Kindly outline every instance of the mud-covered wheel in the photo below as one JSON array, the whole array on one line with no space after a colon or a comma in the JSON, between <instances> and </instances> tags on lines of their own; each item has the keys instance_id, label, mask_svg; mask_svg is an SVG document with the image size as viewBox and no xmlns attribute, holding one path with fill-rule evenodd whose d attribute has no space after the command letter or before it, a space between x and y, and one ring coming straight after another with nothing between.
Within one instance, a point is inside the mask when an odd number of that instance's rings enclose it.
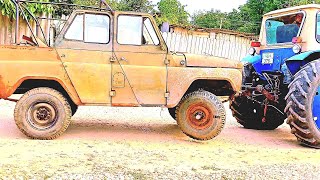
<instances>
[{"instance_id":1,"label":"mud-covered wheel","mask_svg":"<svg viewBox=\"0 0 320 180\"><path fill-rule=\"evenodd\" d=\"M67 128L70 124L72 111L70 106L68 102L64 96L59 92L53 89L49 88L35 88L25 93L17 103L14 112L14 116L15 122L19 129L27 136L33 139L37 139L48 140L54 139L61 135Z\"/></svg>"},{"instance_id":2,"label":"mud-covered wheel","mask_svg":"<svg viewBox=\"0 0 320 180\"><path fill-rule=\"evenodd\" d=\"M297 138L299 142L308 146L316 148L320 148L320 59L315 61L311 62L298 72L295 77L293 81L289 86L289 91L286 97L287 103L285 110L287 114L288 118L287 123L291 126L291 131Z\"/></svg>"},{"instance_id":3,"label":"mud-covered wheel","mask_svg":"<svg viewBox=\"0 0 320 180\"><path fill-rule=\"evenodd\" d=\"M168 111L171 116L175 121L176 119L176 107L172 108L168 108Z\"/></svg>"},{"instance_id":4,"label":"mud-covered wheel","mask_svg":"<svg viewBox=\"0 0 320 180\"><path fill-rule=\"evenodd\" d=\"M279 111L272 107L268 107L265 119L263 121L264 115L264 106L240 94L233 97L230 101L230 108L232 112L232 114L235 118L239 124L241 124L244 128L248 129L263 130L273 130L277 128L279 126L283 124L286 117L285 115L280 113Z\"/></svg>"},{"instance_id":5,"label":"mud-covered wheel","mask_svg":"<svg viewBox=\"0 0 320 180\"><path fill-rule=\"evenodd\" d=\"M224 107L221 101L216 96L209 92L200 90L191 93L185 96L181 101L177 107L176 115L176 119L179 126L184 133L190 137L199 140L209 140L219 135L225 124L226 115Z\"/></svg>"}]
</instances>

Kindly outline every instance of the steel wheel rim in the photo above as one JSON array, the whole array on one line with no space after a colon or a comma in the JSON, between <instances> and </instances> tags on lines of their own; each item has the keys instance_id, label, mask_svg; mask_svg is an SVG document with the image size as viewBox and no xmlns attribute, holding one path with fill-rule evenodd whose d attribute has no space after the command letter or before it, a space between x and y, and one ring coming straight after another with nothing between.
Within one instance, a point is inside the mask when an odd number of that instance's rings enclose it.
<instances>
[{"instance_id":1,"label":"steel wheel rim","mask_svg":"<svg viewBox=\"0 0 320 180\"><path fill-rule=\"evenodd\" d=\"M57 120L57 111L55 106L49 103L33 103L29 108L27 114L28 112L28 123L34 128L40 130L45 130L50 128L56 124Z\"/></svg>"},{"instance_id":2,"label":"steel wheel rim","mask_svg":"<svg viewBox=\"0 0 320 180\"><path fill-rule=\"evenodd\" d=\"M198 103L191 105L187 110L187 121L190 126L195 129L199 130L203 130L209 128L214 122L214 116L215 112L213 112L213 110L205 104L203 103Z\"/></svg>"}]
</instances>

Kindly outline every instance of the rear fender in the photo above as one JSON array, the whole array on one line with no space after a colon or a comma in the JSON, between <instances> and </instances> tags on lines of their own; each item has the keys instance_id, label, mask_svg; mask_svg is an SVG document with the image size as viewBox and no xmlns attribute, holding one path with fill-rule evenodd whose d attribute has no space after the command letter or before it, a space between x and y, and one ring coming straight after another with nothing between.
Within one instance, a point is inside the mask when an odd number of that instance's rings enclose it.
<instances>
[{"instance_id":1,"label":"rear fender","mask_svg":"<svg viewBox=\"0 0 320 180\"><path fill-rule=\"evenodd\" d=\"M291 75L295 75L301 68L310 62L316 60L320 58L320 50L315 50L317 51L310 51L306 52L293 56L290 58L286 60L286 64L291 74Z\"/></svg>"}]
</instances>

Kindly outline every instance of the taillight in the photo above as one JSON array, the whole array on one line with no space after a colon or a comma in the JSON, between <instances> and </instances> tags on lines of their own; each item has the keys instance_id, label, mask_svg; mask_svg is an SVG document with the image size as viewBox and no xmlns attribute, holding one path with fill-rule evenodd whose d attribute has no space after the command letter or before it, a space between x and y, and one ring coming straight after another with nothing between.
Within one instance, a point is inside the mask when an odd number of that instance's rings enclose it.
<instances>
[{"instance_id":1,"label":"taillight","mask_svg":"<svg viewBox=\"0 0 320 180\"><path fill-rule=\"evenodd\" d=\"M251 47L260 47L261 45L261 43L259 42L253 41L255 42L251 42Z\"/></svg>"}]
</instances>

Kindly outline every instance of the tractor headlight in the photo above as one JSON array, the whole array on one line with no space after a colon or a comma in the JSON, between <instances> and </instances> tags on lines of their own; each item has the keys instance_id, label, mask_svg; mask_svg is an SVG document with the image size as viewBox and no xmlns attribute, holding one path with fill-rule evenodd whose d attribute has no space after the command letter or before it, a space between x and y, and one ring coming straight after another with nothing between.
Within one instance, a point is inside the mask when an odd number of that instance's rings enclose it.
<instances>
[{"instance_id":1,"label":"tractor headlight","mask_svg":"<svg viewBox=\"0 0 320 180\"><path fill-rule=\"evenodd\" d=\"M296 54L300 53L302 49L300 45L299 44L295 44L292 49L295 54Z\"/></svg>"},{"instance_id":2,"label":"tractor headlight","mask_svg":"<svg viewBox=\"0 0 320 180\"><path fill-rule=\"evenodd\" d=\"M255 55L256 51L257 50L253 47L250 47L249 52L248 53L253 56Z\"/></svg>"}]
</instances>

